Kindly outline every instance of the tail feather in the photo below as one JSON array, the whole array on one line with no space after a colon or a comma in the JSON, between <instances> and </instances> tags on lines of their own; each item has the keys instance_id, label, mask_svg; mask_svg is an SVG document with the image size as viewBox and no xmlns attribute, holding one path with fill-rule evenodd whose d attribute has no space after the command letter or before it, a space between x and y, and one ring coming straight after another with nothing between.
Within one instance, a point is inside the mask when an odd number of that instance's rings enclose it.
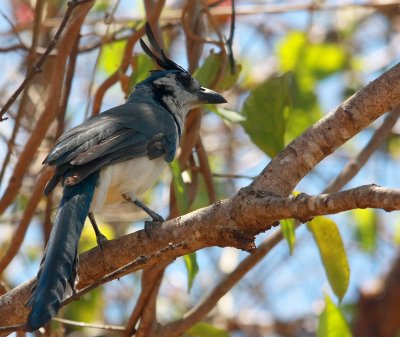
<instances>
[{"instance_id":1,"label":"tail feather","mask_svg":"<svg viewBox=\"0 0 400 337\"><path fill-rule=\"evenodd\" d=\"M32 308L28 318L28 324L31 329L35 330L47 324L56 314L59 308L64 295L67 282L71 285L74 285L76 272L77 254L78 243L81 233L93 196L98 176L97 172L87 177L82 183L65 187L62 199L54 223L39 271L37 275L37 280L35 285L32 289L32 293L26 305Z\"/></svg>"}]
</instances>

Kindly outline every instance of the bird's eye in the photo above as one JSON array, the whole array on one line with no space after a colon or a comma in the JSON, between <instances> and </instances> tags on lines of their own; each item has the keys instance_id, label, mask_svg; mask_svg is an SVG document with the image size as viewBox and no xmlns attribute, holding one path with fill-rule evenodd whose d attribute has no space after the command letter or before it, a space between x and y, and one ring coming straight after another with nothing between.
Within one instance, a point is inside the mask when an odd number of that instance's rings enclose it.
<instances>
[{"instance_id":1,"label":"bird's eye","mask_svg":"<svg viewBox=\"0 0 400 337\"><path fill-rule=\"evenodd\" d=\"M182 72L179 76L179 80L183 87L187 88L191 86L192 80L191 76L187 74L183 73Z\"/></svg>"}]
</instances>

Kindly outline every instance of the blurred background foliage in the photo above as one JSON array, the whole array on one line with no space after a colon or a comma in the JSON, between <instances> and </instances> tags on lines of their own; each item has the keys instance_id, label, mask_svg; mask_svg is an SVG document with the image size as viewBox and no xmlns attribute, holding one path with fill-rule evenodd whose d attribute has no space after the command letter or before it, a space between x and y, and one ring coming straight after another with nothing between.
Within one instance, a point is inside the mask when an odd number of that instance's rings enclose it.
<instances>
[{"instance_id":1,"label":"blurred background foliage","mask_svg":"<svg viewBox=\"0 0 400 337\"><path fill-rule=\"evenodd\" d=\"M158 212L166 216L186 213L232 195L258 175L270 160L292 140L352 94L398 61L400 54L400 15L398 1L236 1L236 24L231 56L221 42L221 36L229 37L231 18L231 1L192 1L212 14L212 20L202 10L197 25L194 17L181 18L181 8L188 8L190 2L170 0L165 6L158 24L168 56L191 71L201 84L223 93L230 103L223 107L209 106L196 114L198 122L186 136L199 132L202 140L184 162L176 160L159 182L145 197L145 201ZM400 296L400 268L399 264L400 216L367 209L328 217L317 217L294 233L294 221L290 219L281 222L286 239L227 294L205 320L189 329L184 336L212 337L241 336L400 336ZM107 89L101 103L101 111L122 103L136 83L144 79L155 66L136 44L126 70L120 70L128 38L144 23L145 7L141 1L115 0L98 0L82 26L71 90L62 121L54 122L25 175L20 193L0 219L0 258L6 250L25 209L42 168L41 162L61 129L70 129L92 114L95 94L110 75L117 74L119 80ZM247 253L232 249L208 248L175 261L166 269L157 303L160 322L178 319L235 268ZM33 24L37 3L33 0L7 0L0 3L0 59L3 71L0 81L1 103L5 102L25 76L33 61L28 51L34 35ZM0 123L0 159L2 163L0 193L4 193L17 159L52 91L45 76L38 75L30 86L29 91L10 109L7 121ZM132 310L140 293L140 272L106 284L63 309L58 317L77 321L124 325ZM36 275L60 191L51 198L40 201L18 253L0 276L5 291ZM384 120L378 120L321 163L297 186L296 193L318 194L324 191L332 180L363 150ZM395 125L384 141L346 187L370 183L399 188L399 126ZM128 205L106 209L99 216L101 229L110 240L143 227L143 217ZM46 48L66 9L66 1L46 0L43 9L36 56ZM100 334L99 330L65 325L65 334L73 336ZM81 252L94 247L96 242L90 227L86 226L80 244ZM198 38L209 42L186 49L195 40L187 35L189 24L201 28ZM43 73L47 74L56 56L55 52L48 58ZM205 171L201 149L205 150L210 172ZM257 237L257 244L269 236L268 232ZM53 322L54 331L58 331L62 323ZM398 300L384 302L387 297Z\"/></svg>"}]
</instances>

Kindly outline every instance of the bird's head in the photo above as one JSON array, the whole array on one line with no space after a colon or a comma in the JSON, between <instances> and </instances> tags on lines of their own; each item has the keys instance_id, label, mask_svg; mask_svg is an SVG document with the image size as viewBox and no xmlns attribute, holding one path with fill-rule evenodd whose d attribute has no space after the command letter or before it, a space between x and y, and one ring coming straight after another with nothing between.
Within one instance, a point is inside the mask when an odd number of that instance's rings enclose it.
<instances>
[{"instance_id":1,"label":"bird's head","mask_svg":"<svg viewBox=\"0 0 400 337\"><path fill-rule=\"evenodd\" d=\"M201 86L198 81L194 78L184 69L168 58L157 43L149 25L150 24L146 24L146 33L151 44L160 56L156 56L142 40L140 40L141 45L146 54L153 58L163 70L156 70L145 80L137 85L137 89L141 86L145 86L151 90L158 100L169 106L174 104L180 108L184 115L193 108L201 104L212 104L227 103L226 99L221 95L214 91Z\"/></svg>"},{"instance_id":2,"label":"bird's head","mask_svg":"<svg viewBox=\"0 0 400 337\"><path fill-rule=\"evenodd\" d=\"M171 104L175 104L186 113L190 110L202 104L213 104L226 103L227 101L223 96L212 90L202 87L196 79L191 76L188 72L179 70L168 70L164 71L153 71L151 76L139 84L152 88L152 90L157 99L166 102L171 101Z\"/></svg>"}]
</instances>

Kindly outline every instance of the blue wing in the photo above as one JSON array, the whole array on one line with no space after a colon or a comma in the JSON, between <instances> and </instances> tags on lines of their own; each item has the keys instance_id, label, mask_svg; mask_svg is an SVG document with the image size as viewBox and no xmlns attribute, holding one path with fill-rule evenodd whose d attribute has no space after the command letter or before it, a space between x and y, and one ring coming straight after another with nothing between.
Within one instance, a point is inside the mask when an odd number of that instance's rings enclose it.
<instances>
[{"instance_id":1,"label":"blue wing","mask_svg":"<svg viewBox=\"0 0 400 337\"><path fill-rule=\"evenodd\" d=\"M147 155L151 160L165 155L166 162L171 162L175 155L178 139L178 129L173 119L165 109L152 103L142 102L138 103L127 103L104 112L89 119L84 123L70 130L61 136L54 147L43 162L56 167L55 174L46 187L45 191L47 195L62 178L65 185L73 185L78 183L94 172L98 171L102 168L112 164Z\"/></svg>"}]
</instances>

